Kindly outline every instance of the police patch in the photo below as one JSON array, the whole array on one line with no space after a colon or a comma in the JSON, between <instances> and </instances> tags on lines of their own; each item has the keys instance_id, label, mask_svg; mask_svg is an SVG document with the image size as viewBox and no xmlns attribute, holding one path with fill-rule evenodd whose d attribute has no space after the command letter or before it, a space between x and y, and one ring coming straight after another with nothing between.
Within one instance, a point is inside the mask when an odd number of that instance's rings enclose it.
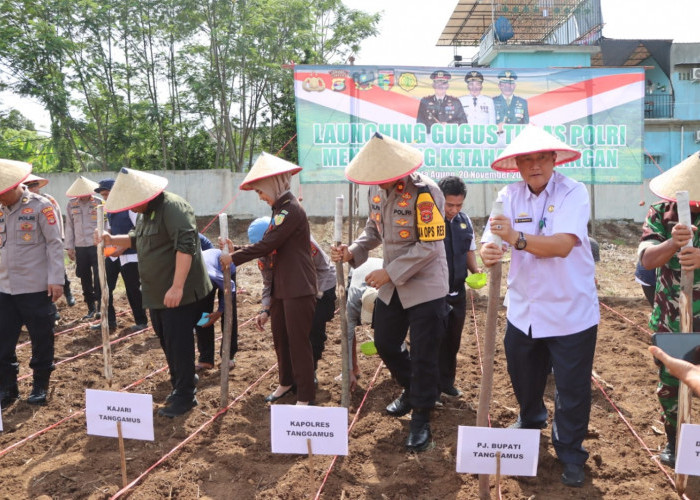
<instances>
[{"instance_id":1,"label":"police patch","mask_svg":"<svg viewBox=\"0 0 700 500\"><path fill-rule=\"evenodd\" d=\"M394 222L397 222L395 223L401 226L406 226L404 225L408 224L408 220L401 218L402 219L398 219Z\"/></svg>"},{"instance_id":2,"label":"police patch","mask_svg":"<svg viewBox=\"0 0 700 500\"><path fill-rule=\"evenodd\" d=\"M55 213L53 207L47 207L41 210L42 214L43 213L47 220L48 224L52 225L56 224L56 220Z\"/></svg>"},{"instance_id":3,"label":"police patch","mask_svg":"<svg viewBox=\"0 0 700 500\"><path fill-rule=\"evenodd\" d=\"M530 217L524 217L522 218L518 218L514 219L514 222L517 223L525 223L532 222L532 218Z\"/></svg>"},{"instance_id":4,"label":"police patch","mask_svg":"<svg viewBox=\"0 0 700 500\"><path fill-rule=\"evenodd\" d=\"M408 200L412 199L412 195L410 193L406 192L401 195L401 196L404 200Z\"/></svg>"},{"instance_id":5,"label":"police patch","mask_svg":"<svg viewBox=\"0 0 700 500\"><path fill-rule=\"evenodd\" d=\"M280 225L284 222L285 218L288 214L288 210L282 210L280 213L275 215L273 220L274 220L275 227Z\"/></svg>"},{"instance_id":6,"label":"police patch","mask_svg":"<svg viewBox=\"0 0 700 500\"><path fill-rule=\"evenodd\" d=\"M423 223L430 223L433 219L433 209L434 203L431 201L425 201L417 204L416 206L420 214L420 218Z\"/></svg>"},{"instance_id":7,"label":"police patch","mask_svg":"<svg viewBox=\"0 0 700 500\"><path fill-rule=\"evenodd\" d=\"M401 238L404 239L408 238L410 235L410 231L406 230L402 230L398 233Z\"/></svg>"},{"instance_id":8,"label":"police patch","mask_svg":"<svg viewBox=\"0 0 700 500\"><path fill-rule=\"evenodd\" d=\"M20 230L25 231L29 231L34 229L34 225L30 223L26 222L25 222L20 225Z\"/></svg>"},{"instance_id":9,"label":"police patch","mask_svg":"<svg viewBox=\"0 0 700 500\"><path fill-rule=\"evenodd\" d=\"M23 214L29 214L34 213L34 209L32 208L25 208L20 212Z\"/></svg>"},{"instance_id":10,"label":"police patch","mask_svg":"<svg viewBox=\"0 0 700 500\"><path fill-rule=\"evenodd\" d=\"M381 199L379 195L375 195L372 199L373 202L376 203L380 203Z\"/></svg>"},{"instance_id":11,"label":"police patch","mask_svg":"<svg viewBox=\"0 0 700 500\"><path fill-rule=\"evenodd\" d=\"M397 203L398 206L404 208L402 207L406 207L410 204L405 200L402 200Z\"/></svg>"},{"instance_id":12,"label":"police patch","mask_svg":"<svg viewBox=\"0 0 700 500\"><path fill-rule=\"evenodd\" d=\"M33 236L29 233L25 233L20 237L25 241L31 241L32 237Z\"/></svg>"},{"instance_id":13,"label":"police patch","mask_svg":"<svg viewBox=\"0 0 700 500\"><path fill-rule=\"evenodd\" d=\"M396 184L396 190L399 192L403 192L405 187L405 185L404 181L401 181Z\"/></svg>"}]
</instances>

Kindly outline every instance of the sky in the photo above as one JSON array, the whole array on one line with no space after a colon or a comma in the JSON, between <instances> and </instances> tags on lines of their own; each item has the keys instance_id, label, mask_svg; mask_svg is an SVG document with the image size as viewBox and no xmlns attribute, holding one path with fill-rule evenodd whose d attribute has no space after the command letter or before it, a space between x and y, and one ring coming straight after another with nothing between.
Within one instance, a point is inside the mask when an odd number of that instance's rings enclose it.
<instances>
[{"instance_id":1,"label":"sky","mask_svg":"<svg viewBox=\"0 0 700 500\"><path fill-rule=\"evenodd\" d=\"M380 35L365 40L355 58L355 65L385 65L446 66L453 60L455 48L434 46L457 4L457 0L343 0L348 7L371 13L382 12L383 16L379 26ZM656 0L601 0L604 25L603 36L610 38L649 39L672 39L676 42L700 42L700 31L697 27L700 0L667 0L663 2ZM17 105L17 98L7 93L1 93L0 98L0 110L12 105L36 123L38 130L49 130L48 115L37 101L21 99L21 105ZM471 47L459 47L456 53L468 59L476 49Z\"/></svg>"}]
</instances>

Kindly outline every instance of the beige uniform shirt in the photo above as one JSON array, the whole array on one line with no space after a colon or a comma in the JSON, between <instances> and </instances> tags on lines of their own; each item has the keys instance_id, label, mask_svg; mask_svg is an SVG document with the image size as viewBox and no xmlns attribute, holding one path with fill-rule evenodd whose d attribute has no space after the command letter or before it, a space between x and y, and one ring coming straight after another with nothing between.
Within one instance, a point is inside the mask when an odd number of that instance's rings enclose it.
<instances>
[{"instance_id":1,"label":"beige uniform shirt","mask_svg":"<svg viewBox=\"0 0 700 500\"><path fill-rule=\"evenodd\" d=\"M395 288L404 308L444 297L448 292L448 271L444 245L444 241L420 241L417 234L417 211L415 206L419 187L427 186L440 212L444 215L444 197L438 186L430 179L420 174L415 173L401 179L389 193L378 186L370 186L368 196L370 213L364 231L348 249L353 255L352 266L356 268L366 261L370 250L383 243L383 268L388 272L391 282L379 287L378 296L385 304L389 304Z\"/></svg>"},{"instance_id":2,"label":"beige uniform shirt","mask_svg":"<svg viewBox=\"0 0 700 500\"><path fill-rule=\"evenodd\" d=\"M67 208L65 227L65 240L64 245L67 250L71 250L77 247L88 247L95 246L93 237L94 231L97 227L97 207L105 202L100 199L92 195L90 199L84 200L78 198L74 198L69 201ZM109 228L106 224L104 228Z\"/></svg>"},{"instance_id":3,"label":"beige uniform shirt","mask_svg":"<svg viewBox=\"0 0 700 500\"><path fill-rule=\"evenodd\" d=\"M64 271L63 250L59 224L54 208L47 199L25 189L19 201L10 207L0 206L0 292L14 295L46 291L49 284L62 286L64 282Z\"/></svg>"}]
</instances>

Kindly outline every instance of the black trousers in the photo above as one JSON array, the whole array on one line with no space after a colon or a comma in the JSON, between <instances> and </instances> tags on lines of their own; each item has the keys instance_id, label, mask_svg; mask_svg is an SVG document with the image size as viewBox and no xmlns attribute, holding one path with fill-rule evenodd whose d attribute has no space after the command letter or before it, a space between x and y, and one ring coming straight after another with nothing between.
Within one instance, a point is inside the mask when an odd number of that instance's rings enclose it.
<instances>
[{"instance_id":1,"label":"black trousers","mask_svg":"<svg viewBox=\"0 0 700 500\"><path fill-rule=\"evenodd\" d=\"M327 340L326 327L326 323L332 320L335 310L336 293L335 286L324 292L321 298L317 300L311 328L309 335L309 339L312 347L314 364L314 370L316 370L319 361L325 348L325 341Z\"/></svg>"},{"instance_id":2,"label":"black trousers","mask_svg":"<svg viewBox=\"0 0 700 500\"><path fill-rule=\"evenodd\" d=\"M439 382L439 390L444 391L454 386L456 374L457 356L460 347L461 339L466 317L466 295L459 295L454 297L446 297L447 303L451 308L448 315L448 320L446 334L440 345L439 358L439 369L440 373Z\"/></svg>"},{"instance_id":3,"label":"black trousers","mask_svg":"<svg viewBox=\"0 0 700 500\"><path fill-rule=\"evenodd\" d=\"M396 290L388 306L380 300L376 301L374 312L375 345L380 356L400 385L405 388L409 395L409 400L413 408L432 409L438 396L438 350L447 326L447 305L444 297L406 308L402 305ZM410 329L410 353L400 349Z\"/></svg>"},{"instance_id":4,"label":"black trousers","mask_svg":"<svg viewBox=\"0 0 700 500\"><path fill-rule=\"evenodd\" d=\"M170 373L172 387L176 391L175 397L189 403L195 393L194 377L195 373L193 328L198 320L198 313L201 307L199 301L173 308L155 309L150 309L150 313L152 326L160 342L166 357Z\"/></svg>"},{"instance_id":5,"label":"black trousers","mask_svg":"<svg viewBox=\"0 0 700 500\"><path fill-rule=\"evenodd\" d=\"M31 341L32 355L30 361L30 366L34 372L49 372L53 369L54 353L54 335L52 302L46 291L13 295L0 292L0 385L15 383L19 367L15 353L15 349L23 323L27 327Z\"/></svg>"},{"instance_id":6,"label":"black trousers","mask_svg":"<svg viewBox=\"0 0 700 500\"><path fill-rule=\"evenodd\" d=\"M199 355L198 359L200 363L209 363L214 364L215 340L215 327L213 325L206 327L195 326L196 337L197 341L197 348ZM238 351L238 338L237 307L235 294L232 294L232 313L233 319L232 323L230 353L230 360L234 358ZM212 313L214 308L215 297L218 292L215 287L211 293L200 302L201 311L198 311L198 319L200 319L203 313ZM223 313L220 321L222 333L225 319L225 313ZM222 349L220 348L219 352L221 356Z\"/></svg>"},{"instance_id":7,"label":"black trousers","mask_svg":"<svg viewBox=\"0 0 700 500\"><path fill-rule=\"evenodd\" d=\"M125 264L121 264L120 259L113 260L109 258L105 258L105 272L109 291L108 314L108 321L110 325L116 324L116 315L113 303L113 293L120 273L123 280L128 301L134 318L135 324L142 325L148 323L147 315L143 307L142 296L140 286L140 278L137 262L132 262Z\"/></svg>"},{"instance_id":8,"label":"black trousers","mask_svg":"<svg viewBox=\"0 0 700 500\"><path fill-rule=\"evenodd\" d=\"M100 307L101 291L99 276L97 254L97 246L91 246L89 247L76 247L76 276L80 279L84 298L84 300L88 306L96 303L98 311Z\"/></svg>"},{"instance_id":9,"label":"black trousers","mask_svg":"<svg viewBox=\"0 0 700 500\"><path fill-rule=\"evenodd\" d=\"M520 418L524 426L536 428L547 420L547 411L543 399L547 378L553 368L556 388L552 440L560 462L583 465L589 456L582 444L587 433L591 404L591 374L597 336L597 325L577 333L559 337L533 338L531 332L525 333L508 322L504 342L508 370L513 388L520 407Z\"/></svg>"}]
</instances>

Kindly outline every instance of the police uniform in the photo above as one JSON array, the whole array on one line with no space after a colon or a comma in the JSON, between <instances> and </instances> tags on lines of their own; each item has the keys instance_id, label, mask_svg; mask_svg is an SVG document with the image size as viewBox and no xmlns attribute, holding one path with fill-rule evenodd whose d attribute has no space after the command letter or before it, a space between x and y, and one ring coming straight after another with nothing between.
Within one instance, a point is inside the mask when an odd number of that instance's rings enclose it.
<instances>
[{"instance_id":1,"label":"police uniform","mask_svg":"<svg viewBox=\"0 0 700 500\"><path fill-rule=\"evenodd\" d=\"M459 349L466 316L466 301L465 280L468 274L467 261L467 252L475 250L474 233L472 223L466 214L460 212L451 220L446 221L446 236L444 241L449 275L449 290L446 300L451 307L446 335L440 347L439 361L440 371L440 390L444 392L454 387L456 372L456 359Z\"/></svg>"},{"instance_id":2,"label":"police uniform","mask_svg":"<svg viewBox=\"0 0 700 500\"><path fill-rule=\"evenodd\" d=\"M479 124L484 125L496 123L495 110L493 99L480 93L476 96L470 93L464 96L460 97L460 101L463 106L468 123L472 125ZM483 75L477 71L470 71L465 77L465 81L467 85L472 81L484 82Z\"/></svg>"},{"instance_id":3,"label":"police uniform","mask_svg":"<svg viewBox=\"0 0 700 500\"><path fill-rule=\"evenodd\" d=\"M348 248L353 257L351 264L356 268L366 261L371 249L383 244L384 268L391 280L380 287L374 313L375 343L378 353L400 385L404 388L413 409L429 409L435 406L438 384L438 347L445 331L447 320L447 308L445 300L448 290L448 275L444 243L444 224L440 230L443 234L432 241L421 241L420 222L431 222L436 216L441 218L444 207L444 197L438 186L430 179L418 173L412 173L399 180L389 192L376 185L371 185L368 192L369 216L363 232ZM410 326L411 336L410 354L401 348ZM424 203L418 201L419 194L428 190L433 201Z\"/></svg>"},{"instance_id":4,"label":"police uniform","mask_svg":"<svg viewBox=\"0 0 700 500\"><path fill-rule=\"evenodd\" d=\"M94 231L97 227L97 208L104 202L93 195L88 200L77 197L70 200L67 207L65 230L65 240L64 245L67 250L75 250L76 274L81 281L84 299L88 307L88 316L92 318L93 313L100 308L101 292L98 269L97 250L93 239Z\"/></svg>"},{"instance_id":5,"label":"police uniform","mask_svg":"<svg viewBox=\"0 0 700 500\"><path fill-rule=\"evenodd\" d=\"M22 323L27 326L32 346L30 365L33 371L35 386L39 384L44 390L43 403L53 365L54 349L53 309L51 298L47 293L48 285L63 285L65 271L64 266L60 227L55 211L49 200L24 188L20 199L10 207L0 206L0 386L4 398L8 395L17 397L17 379L18 367L15 350Z\"/></svg>"},{"instance_id":6,"label":"police uniform","mask_svg":"<svg viewBox=\"0 0 700 500\"><path fill-rule=\"evenodd\" d=\"M439 99L435 94L421 99L416 119L417 123L424 123L429 133L433 124L438 123L457 123L455 124L467 123L467 118L463 107L459 99L448 94ZM445 71L436 71L432 73L430 78L434 81L449 81L451 75Z\"/></svg>"},{"instance_id":7,"label":"police uniform","mask_svg":"<svg viewBox=\"0 0 700 500\"><path fill-rule=\"evenodd\" d=\"M529 123L529 115L527 101L523 98L513 95L512 94L509 101L502 94L493 98L496 116L496 123L501 124L525 124ZM518 77L514 71L509 70L505 70L498 75L499 83L515 83Z\"/></svg>"},{"instance_id":8,"label":"police uniform","mask_svg":"<svg viewBox=\"0 0 700 500\"><path fill-rule=\"evenodd\" d=\"M296 198L291 192L286 191L273 203L270 227L259 242L237 250L231 255L233 263L237 266L248 261L268 256L267 264L272 275L270 312L271 327L279 368L279 383L283 386L297 385L297 400L307 402L315 400L315 388L313 378L313 355L309 338L315 307L317 290L316 273L309 249L310 241L310 230L306 214Z\"/></svg>"}]
</instances>

